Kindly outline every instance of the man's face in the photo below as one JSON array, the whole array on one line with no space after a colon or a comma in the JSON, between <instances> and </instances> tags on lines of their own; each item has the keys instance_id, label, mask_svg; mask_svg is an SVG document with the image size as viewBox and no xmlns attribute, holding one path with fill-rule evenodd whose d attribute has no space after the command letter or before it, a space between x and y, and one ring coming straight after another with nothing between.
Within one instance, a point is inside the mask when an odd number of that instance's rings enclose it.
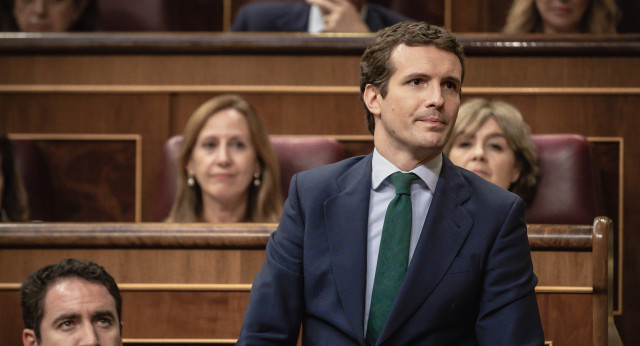
<instances>
[{"instance_id":1,"label":"man's face","mask_svg":"<svg viewBox=\"0 0 640 346\"><path fill-rule=\"evenodd\" d=\"M388 82L387 96L382 97L378 88L370 85L365 88L364 99L375 120L374 142L377 149L382 155L403 170L410 170L440 154L448 139L455 122L460 104L460 94L462 66L457 56L451 52L432 46L408 46L401 44L393 50L390 59L391 64L395 69ZM414 166L406 168L406 163Z\"/></svg>"},{"instance_id":2,"label":"man's face","mask_svg":"<svg viewBox=\"0 0 640 346\"><path fill-rule=\"evenodd\" d=\"M23 344L31 346L35 345L46 346L63 346L98 345L105 346L122 345L120 323L117 313L115 300L109 293L105 286L78 278L73 277L60 279L52 284L44 297L44 311L40 327L41 340L36 340L35 331L28 329L23 330Z\"/></svg>"}]
</instances>

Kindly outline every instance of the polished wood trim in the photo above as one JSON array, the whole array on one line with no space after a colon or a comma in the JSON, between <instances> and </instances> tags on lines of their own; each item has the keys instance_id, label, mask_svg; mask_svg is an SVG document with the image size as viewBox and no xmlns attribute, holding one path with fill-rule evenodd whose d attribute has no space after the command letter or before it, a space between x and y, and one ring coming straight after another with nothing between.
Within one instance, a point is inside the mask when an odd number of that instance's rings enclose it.
<instances>
[{"instance_id":1,"label":"polished wood trim","mask_svg":"<svg viewBox=\"0 0 640 346\"><path fill-rule=\"evenodd\" d=\"M129 33L109 33L105 32L85 33L0 33L0 52L7 54L39 53L87 54L99 53L122 54L201 54L205 53L230 54L298 55L303 54L334 55L360 55L375 34L327 34L287 33L194 33L174 32L152 33L143 32ZM458 40L464 48L466 56L627 56L640 54L640 34L597 35L505 35L498 33L466 33L457 35Z\"/></svg>"},{"instance_id":2,"label":"polished wood trim","mask_svg":"<svg viewBox=\"0 0 640 346\"><path fill-rule=\"evenodd\" d=\"M124 283L117 286L123 291L202 291L225 292L249 292L251 289L251 284L167 284L145 283Z\"/></svg>"},{"instance_id":3,"label":"polished wood trim","mask_svg":"<svg viewBox=\"0 0 640 346\"><path fill-rule=\"evenodd\" d=\"M584 287L580 286L536 286L534 291L538 294L550 294L563 293L586 294L593 294L593 288L585 286Z\"/></svg>"},{"instance_id":4,"label":"polished wood trim","mask_svg":"<svg viewBox=\"0 0 640 346\"><path fill-rule=\"evenodd\" d=\"M19 291L21 288L21 283L0 283L0 291Z\"/></svg>"},{"instance_id":5,"label":"polished wood trim","mask_svg":"<svg viewBox=\"0 0 640 346\"><path fill-rule=\"evenodd\" d=\"M143 160L142 155L142 136L138 134L139 138L136 142L136 151L135 158L136 162L135 175L135 222L142 222L142 196L143 192L142 187L142 170L143 165L142 160Z\"/></svg>"},{"instance_id":6,"label":"polished wood trim","mask_svg":"<svg viewBox=\"0 0 640 346\"><path fill-rule=\"evenodd\" d=\"M453 22L452 16L453 10L453 3L452 5L453 0L445 0L444 3L444 26L447 30L451 30Z\"/></svg>"},{"instance_id":7,"label":"polished wood trim","mask_svg":"<svg viewBox=\"0 0 640 346\"><path fill-rule=\"evenodd\" d=\"M606 345L608 334L608 313L609 311L607 289L608 289L608 246L609 244L608 237L612 230L612 224L610 219L598 217L594 222L593 231L592 260L592 281L594 293L592 298L593 310L593 342L597 345Z\"/></svg>"},{"instance_id":8,"label":"polished wood trim","mask_svg":"<svg viewBox=\"0 0 640 346\"><path fill-rule=\"evenodd\" d=\"M105 93L192 93L209 92L213 93L224 92L249 93L259 93L320 94L351 94L358 95L360 91L358 86L310 86L288 85L120 85L110 85L106 84L98 85L82 85L66 84L62 85L52 84L37 84L33 85L19 84L0 85L0 93L81 93L86 94ZM630 87L463 87L462 94L485 95L498 95L502 96L513 95L640 95L640 88Z\"/></svg>"},{"instance_id":9,"label":"polished wood trim","mask_svg":"<svg viewBox=\"0 0 640 346\"><path fill-rule=\"evenodd\" d=\"M127 338L123 338L123 343L148 344L204 344L233 344L237 342L237 339L145 339Z\"/></svg>"},{"instance_id":10,"label":"polished wood trim","mask_svg":"<svg viewBox=\"0 0 640 346\"><path fill-rule=\"evenodd\" d=\"M180 284L158 283L121 283L117 285L121 291L172 291L176 292L193 291L229 292L249 292L251 289L251 284ZM19 291L21 288L21 283L0 283L0 291Z\"/></svg>"},{"instance_id":11,"label":"polished wood trim","mask_svg":"<svg viewBox=\"0 0 640 346\"><path fill-rule=\"evenodd\" d=\"M0 224L0 248L9 247L14 248L18 247L69 248L93 247L98 248L247 248L265 248L269 236L276 228L277 224L217 224L195 223L12 223Z\"/></svg>"},{"instance_id":12,"label":"polished wood trim","mask_svg":"<svg viewBox=\"0 0 640 346\"><path fill-rule=\"evenodd\" d=\"M29 133L11 133L7 136L13 140L80 140L93 141L97 140L118 141L128 140L131 141L141 141L141 135L135 134L74 134L70 133L68 134L60 133L62 134L54 133L37 133L33 134Z\"/></svg>"},{"instance_id":13,"label":"polished wood trim","mask_svg":"<svg viewBox=\"0 0 640 346\"><path fill-rule=\"evenodd\" d=\"M640 88L612 87L463 87L462 90L463 94L494 95L579 95L636 95L640 94Z\"/></svg>"},{"instance_id":14,"label":"polished wood trim","mask_svg":"<svg viewBox=\"0 0 640 346\"><path fill-rule=\"evenodd\" d=\"M277 224L266 223L209 224L205 223L2 223L0 227L0 248L30 247L53 248L77 248L82 247L113 248L264 248L271 233L277 228ZM575 251L591 251L591 226L573 225L527 225L529 243L532 250L552 250L570 248Z\"/></svg>"},{"instance_id":15,"label":"polished wood trim","mask_svg":"<svg viewBox=\"0 0 640 346\"><path fill-rule=\"evenodd\" d=\"M223 0L223 30L228 32L231 28L233 18L232 17L232 1L230 0Z\"/></svg>"},{"instance_id":16,"label":"polished wood trim","mask_svg":"<svg viewBox=\"0 0 640 346\"><path fill-rule=\"evenodd\" d=\"M147 283L139 284L127 283L117 284L121 291L225 291L235 291L242 292L251 290L251 284L159 284ZM536 286L535 292L540 294L551 293L565 293L590 294L594 292L593 287L581 286ZM20 290L21 283L0 283L0 291L9 291Z\"/></svg>"},{"instance_id":17,"label":"polished wood trim","mask_svg":"<svg viewBox=\"0 0 640 346\"><path fill-rule=\"evenodd\" d=\"M574 251L590 251L592 246L592 237L591 232L592 226L584 225L527 225L527 230L530 246L532 251L539 250L548 250L571 249Z\"/></svg>"},{"instance_id":18,"label":"polished wood trim","mask_svg":"<svg viewBox=\"0 0 640 346\"><path fill-rule=\"evenodd\" d=\"M618 203L618 225L614 225L617 229L618 249L618 264L617 309L613 311L613 315L621 315L623 310L623 281L624 277L623 272L623 268L624 258L623 254L624 246L624 220L623 216L624 208L624 137L592 137L590 136L586 138L591 142L617 143L619 147L619 156L618 160L619 172L618 182L619 180L618 193L619 198ZM610 268L611 272L613 272L613 268ZM610 253L611 257L614 253Z\"/></svg>"},{"instance_id":19,"label":"polished wood trim","mask_svg":"<svg viewBox=\"0 0 640 346\"><path fill-rule=\"evenodd\" d=\"M53 84L49 85L0 85L0 93L41 93L45 92L50 93L179 93L212 92L260 93L268 93L315 94L319 93L330 94L359 94L359 88L356 86L325 86L267 85L58 85Z\"/></svg>"}]
</instances>

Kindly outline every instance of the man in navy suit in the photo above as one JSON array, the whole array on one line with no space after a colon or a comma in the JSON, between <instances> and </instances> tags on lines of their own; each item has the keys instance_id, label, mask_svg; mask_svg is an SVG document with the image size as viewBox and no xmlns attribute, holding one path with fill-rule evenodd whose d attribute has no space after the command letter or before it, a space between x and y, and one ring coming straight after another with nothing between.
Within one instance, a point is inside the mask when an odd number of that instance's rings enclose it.
<instances>
[{"instance_id":1,"label":"man in navy suit","mask_svg":"<svg viewBox=\"0 0 640 346\"><path fill-rule=\"evenodd\" d=\"M312 33L325 32L374 32L386 27L410 19L377 5L367 4L365 0L307 0L302 2L280 3L261 2L243 6L239 11L232 25L231 31L285 32L308 32Z\"/></svg>"},{"instance_id":2,"label":"man in navy suit","mask_svg":"<svg viewBox=\"0 0 640 346\"><path fill-rule=\"evenodd\" d=\"M374 153L297 174L292 178L289 196L279 226L268 242L264 266L255 278L238 345L295 345L302 325L303 345L543 345L544 338L534 289L537 281L533 271L524 218L524 204L520 198L466 170L454 166L442 152L456 120L464 71L464 55L460 45L450 33L439 27L426 24L405 22L380 31L362 55L360 79L361 95L366 110L369 129L374 135ZM391 305L389 314L372 343L367 333L378 255L382 252L381 235L387 206L396 194L388 176L399 171L417 174L410 188L412 215L408 267Z\"/></svg>"}]
</instances>

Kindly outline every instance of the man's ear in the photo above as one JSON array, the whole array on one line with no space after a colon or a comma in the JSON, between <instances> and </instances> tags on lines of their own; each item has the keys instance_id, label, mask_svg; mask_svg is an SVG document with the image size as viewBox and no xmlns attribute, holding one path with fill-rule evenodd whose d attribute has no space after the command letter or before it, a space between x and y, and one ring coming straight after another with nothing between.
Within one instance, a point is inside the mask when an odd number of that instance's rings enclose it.
<instances>
[{"instance_id":1,"label":"man's ear","mask_svg":"<svg viewBox=\"0 0 640 346\"><path fill-rule=\"evenodd\" d=\"M24 329L22 333L22 336L23 346L33 346L38 345L34 330L30 329Z\"/></svg>"},{"instance_id":2,"label":"man's ear","mask_svg":"<svg viewBox=\"0 0 640 346\"><path fill-rule=\"evenodd\" d=\"M381 111L380 110L380 102L381 96L378 88L370 84L367 84L364 91L363 96L363 100L367 108L372 114L376 115L380 115Z\"/></svg>"}]
</instances>

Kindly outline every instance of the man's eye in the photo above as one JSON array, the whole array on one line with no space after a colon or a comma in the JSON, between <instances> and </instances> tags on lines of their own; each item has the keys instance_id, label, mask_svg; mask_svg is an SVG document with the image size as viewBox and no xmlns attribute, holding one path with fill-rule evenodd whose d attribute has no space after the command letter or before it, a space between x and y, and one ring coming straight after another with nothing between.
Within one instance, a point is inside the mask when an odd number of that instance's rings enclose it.
<instances>
[{"instance_id":1,"label":"man's eye","mask_svg":"<svg viewBox=\"0 0 640 346\"><path fill-rule=\"evenodd\" d=\"M63 322L59 323L58 328L65 330L72 328L74 324L74 322L70 320L65 320L67 321L61 321Z\"/></svg>"},{"instance_id":2,"label":"man's eye","mask_svg":"<svg viewBox=\"0 0 640 346\"><path fill-rule=\"evenodd\" d=\"M112 320L109 318L100 318L97 320L97 324L103 327L107 327L112 325Z\"/></svg>"},{"instance_id":3,"label":"man's eye","mask_svg":"<svg viewBox=\"0 0 640 346\"><path fill-rule=\"evenodd\" d=\"M410 84L415 85L419 85L423 82L419 79L412 79L410 82Z\"/></svg>"},{"instance_id":4,"label":"man's eye","mask_svg":"<svg viewBox=\"0 0 640 346\"><path fill-rule=\"evenodd\" d=\"M446 82L445 85L446 88L452 90L456 91L457 89L457 85L455 83L451 82Z\"/></svg>"}]
</instances>

